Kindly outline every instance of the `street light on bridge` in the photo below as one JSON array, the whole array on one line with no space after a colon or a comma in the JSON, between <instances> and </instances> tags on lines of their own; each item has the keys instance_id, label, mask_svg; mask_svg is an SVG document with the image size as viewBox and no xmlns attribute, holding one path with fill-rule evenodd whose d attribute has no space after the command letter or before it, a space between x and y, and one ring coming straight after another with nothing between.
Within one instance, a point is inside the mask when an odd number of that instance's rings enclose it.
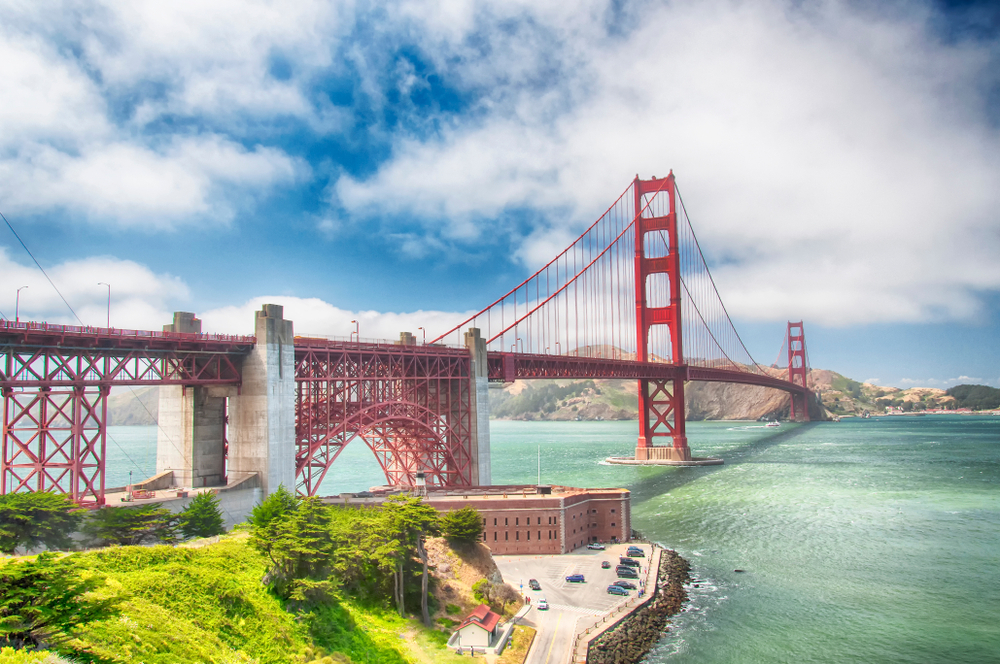
<instances>
[{"instance_id":1,"label":"street light on bridge","mask_svg":"<svg viewBox=\"0 0 1000 664\"><path fill-rule=\"evenodd\" d=\"M418 327L417 329L422 331L423 341L423 345L426 345L426 331L424 327Z\"/></svg>"},{"instance_id":2,"label":"street light on bridge","mask_svg":"<svg viewBox=\"0 0 1000 664\"><path fill-rule=\"evenodd\" d=\"M19 321L19 299L20 291L29 287L26 285L17 289L16 295L15 316L15 323Z\"/></svg>"},{"instance_id":3,"label":"street light on bridge","mask_svg":"<svg viewBox=\"0 0 1000 664\"><path fill-rule=\"evenodd\" d=\"M110 317L111 295L111 284L103 282L98 282L97 286L98 285L103 285L107 286L108 291L107 314L107 328L111 329L110 328Z\"/></svg>"},{"instance_id":4,"label":"street light on bridge","mask_svg":"<svg viewBox=\"0 0 1000 664\"><path fill-rule=\"evenodd\" d=\"M357 320L351 320L350 322L355 325L355 330L351 334L351 340L353 340L356 334L358 342L360 342L359 323Z\"/></svg>"}]
</instances>

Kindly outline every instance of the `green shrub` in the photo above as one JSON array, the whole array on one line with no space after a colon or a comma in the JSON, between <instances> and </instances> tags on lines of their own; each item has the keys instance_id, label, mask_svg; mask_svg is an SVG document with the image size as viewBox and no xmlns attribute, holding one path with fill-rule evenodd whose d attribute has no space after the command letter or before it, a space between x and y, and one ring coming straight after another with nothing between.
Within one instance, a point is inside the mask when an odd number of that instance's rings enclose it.
<instances>
[{"instance_id":1,"label":"green shrub","mask_svg":"<svg viewBox=\"0 0 1000 664\"><path fill-rule=\"evenodd\" d=\"M153 503L134 507L114 506L104 507L91 513L85 522L82 530L90 541L98 545L136 545L152 542L172 542L176 540L176 531L179 518L159 503Z\"/></svg>"},{"instance_id":2,"label":"green shrub","mask_svg":"<svg viewBox=\"0 0 1000 664\"><path fill-rule=\"evenodd\" d=\"M477 510L471 507L467 507L456 510L452 510L441 516L439 520L442 534L451 541L469 544L479 540L483 528L481 515Z\"/></svg>"},{"instance_id":3,"label":"green shrub","mask_svg":"<svg viewBox=\"0 0 1000 664\"><path fill-rule=\"evenodd\" d=\"M456 615L461 613L461 607L457 605L453 604L447 604L445 610L449 615Z\"/></svg>"},{"instance_id":4,"label":"green shrub","mask_svg":"<svg viewBox=\"0 0 1000 664\"><path fill-rule=\"evenodd\" d=\"M219 499L210 492L204 492L196 495L191 502L183 511L180 516L179 527L185 538L199 537L204 538L223 534L225 532L224 521L219 505Z\"/></svg>"},{"instance_id":5,"label":"green shrub","mask_svg":"<svg viewBox=\"0 0 1000 664\"><path fill-rule=\"evenodd\" d=\"M78 529L84 513L65 495L45 491L15 493L0 495L0 552L11 555L20 547L30 549L42 545L50 549L61 549L70 547L70 535Z\"/></svg>"},{"instance_id":6,"label":"green shrub","mask_svg":"<svg viewBox=\"0 0 1000 664\"><path fill-rule=\"evenodd\" d=\"M0 566L0 646L12 646L17 648L36 647L43 643L62 643L78 626L107 617L113 613L116 599L97 599L92 592L105 585L104 577L92 574L81 574L74 561L69 558L57 558L55 554L46 552L33 559L15 559Z\"/></svg>"}]
</instances>

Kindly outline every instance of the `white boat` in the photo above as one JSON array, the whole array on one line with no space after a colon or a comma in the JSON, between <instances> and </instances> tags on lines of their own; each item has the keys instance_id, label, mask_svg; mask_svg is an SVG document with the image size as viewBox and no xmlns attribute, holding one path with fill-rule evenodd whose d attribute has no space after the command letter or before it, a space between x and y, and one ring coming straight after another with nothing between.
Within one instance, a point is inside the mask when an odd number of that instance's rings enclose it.
<instances>
[{"instance_id":1,"label":"white boat","mask_svg":"<svg viewBox=\"0 0 1000 664\"><path fill-rule=\"evenodd\" d=\"M769 428L773 428L780 427L780 423L777 421L771 421L766 423L765 427Z\"/></svg>"}]
</instances>

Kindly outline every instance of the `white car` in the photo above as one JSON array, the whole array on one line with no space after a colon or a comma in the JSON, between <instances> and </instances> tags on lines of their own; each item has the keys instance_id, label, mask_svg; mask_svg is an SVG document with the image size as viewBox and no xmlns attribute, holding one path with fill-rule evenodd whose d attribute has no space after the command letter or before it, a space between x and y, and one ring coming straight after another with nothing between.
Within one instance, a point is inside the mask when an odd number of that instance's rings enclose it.
<instances>
[{"instance_id":1,"label":"white car","mask_svg":"<svg viewBox=\"0 0 1000 664\"><path fill-rule=\"evenodd\" d=\"M548 610L549 606L545 598L538 599L536 606L537 610Z\"/></svg>"},{"instance_id":2,"label":"white car","mask_svg":"<svg viewBox=\"0 0 1000 664\"><path fill-rule=\"evenodd\" d=\"M605 550L605 545L601 543L594 542L587 545L587 548L591 550Z\"/></svg>"}]
</instances>

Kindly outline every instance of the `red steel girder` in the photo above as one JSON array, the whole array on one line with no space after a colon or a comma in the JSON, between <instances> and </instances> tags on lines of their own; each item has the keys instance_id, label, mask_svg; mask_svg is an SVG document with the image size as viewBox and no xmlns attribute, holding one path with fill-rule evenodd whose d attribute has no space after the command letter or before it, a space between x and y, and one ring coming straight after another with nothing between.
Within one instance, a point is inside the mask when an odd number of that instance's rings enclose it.
<instances>
[{"instance_id":1,"label":"red steel girder","mask_svg":"<svg viewBox=\"0 0 1000 664\"><path fill-rule=\"evenodd\" d=\"M0 387L15 388L98 386L111 383L133 385L156 384L206 385L217 384L241 384L241 359L238 355L198 351L103 348L29 347L11 345L0 350L3 354L0 364Z\"/></svg>"},{"instance_id":2,"label":"red steel girder","mask_svg":"<svg viewBox=\"0 0 1000 664\"><path fill-rule=\"evenodd\" d=\"M471 360L468 351L440 346L420 346L334 341L296 338L296 398L297 478L301 493L314 494L329 468L347 444L359 437L372 449L390 485L413 485L416 472L424 472L429 485L464 486L472 484L471 415Z\"/></svg>"},{"instance_id":3,"label":"red steel girder","mask_svg":"<svg viewBox=\"0 0 1000 664\"><path fill-rule=\"evenodd\" d=\"M29 392L3 388L4 403L2 439L0 446L0 495L24 490L39 491L52 490L67 494L77 502L103 504L107 407L107 386L92 390L81 387L70 390L53 390L44 388Z\"/></svg>"}]
</instances>

